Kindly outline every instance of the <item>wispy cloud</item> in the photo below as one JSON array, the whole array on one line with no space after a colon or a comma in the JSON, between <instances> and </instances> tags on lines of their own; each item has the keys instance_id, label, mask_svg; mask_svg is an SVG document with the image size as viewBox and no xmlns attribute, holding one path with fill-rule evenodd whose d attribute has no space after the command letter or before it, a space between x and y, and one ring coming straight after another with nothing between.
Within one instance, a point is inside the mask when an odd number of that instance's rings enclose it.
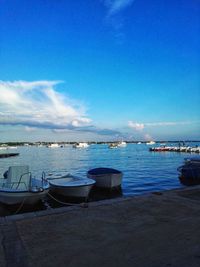
<instances>
[{"instance_id":1,"label":"wispy cloud","mask_svg":"<svg viewBox=\"0 0 200 267\"><path fill-rule=\"evenodd\" d=\"M121 45L122 44L124 43L125 39L125 35L123 30L124 24L124 19L122 15L121 16L122 11L126 9L131 6L131 4L135 1L133 0L101 0L106 8L106 13L105 22L112 27L114 34L116 42Z\"/></svg>"},{"instance_id":2,"label":"wispy cloud","mask_svg":"<svg viewBox=\"0 0 200 267\"><path fill-rule=\"evenodd\" d=\"M200 121L187 121L169 122L154 122L140 123L132 121L129 121L127 126L135 131L135 133L139 133L144 140L148 141L150 140L154 140L154 138L148 133L146 132L150 131L150 128L154 128L167 127L171 126L172 127L176 126L180 126L196 124L200 124Z\"/></svg>"},{"instance_id":3,"label":"wispy cloud","mask_svg":"<svg viewBox=\"0 0 200 267\"><path fill-rule=\"evenodd\" d=\"M153 127L162 126L169 126L184 125L189 125L197 122L186 121L182 121L184 122L157 122L149 123L145 123L145 126Z\"/></svg>"},{"instance_id":4,"label":"wispy cloud","mask_svg":"<svg viewBox=\"0 0 200 267\"><path fill-rule=\"evenodd\" d=\"M8 81L0 81L0 125L8 125L15 126L19 125L24 126L24 130L27 132L33 132L40 128L53 130L56 133L62 133L70 131L77 132L92 133L100 135L111 136L122 135L120 131L113 129L106 129L95 126L92 121L86 113L86 107L79 101L70 98L64 92L60 92L55 88L59 84L64 82L60 81L35 81L31 82L25 81L16 81L12 82Z\"/></svg>"},{"instance_id":5,"label":"wispy cloud","mask_svg":"<svg viewBox=\"0 0 200 267\"><path fill-rule=\"evenodd\" d=\"M133 0L104 0L104 3L107 8L108 12L108 16L111 16L116 14L123 10L129 6L135 1Z\"/></svg>"},{"instance_id":6,"label":"wispy cloud","mask_svg":"<svg viewBox=\"0 0 200 267\"><path fill-rule=\"evenodd\" d=\"M138 131L140 131L144 129L144 124L142 123L140 123L129 121L128 124L129 127Z\"/></svg>"},{"instance_id":7,"label":"wispy cloud","mask_svg":"<svg viewBox=\"0 0 200 267\"><path fill-rule=\"evenodd\" d=\"M133 129L141 131L142 130L148 127L155 127L170 126L187 125L192 125L190 124L200 123L200 121L190 121L168 122L155 122L145 123L141 123L130 121L129 120L128 125L129 127Z\"/></svg>"},{"instance_id":8,"label":"wispy cloud","mask_svg":"<svg viewBox=\"0 0 200 267\"><path fill-rule=\"evenodd\" d=\"M18 81L10 82L0 81L0 124L7 125L5 124L16 125L23 125L29 127L46 128L50 128L54 129L58 128L71 128L87 126L91 123L91 119L86 116L86 108L81 104L71 99L63 93L59 93L54 87L62 82L59 81L36 81L32 82L22 81Z\"/></svg>"}]
</instances>

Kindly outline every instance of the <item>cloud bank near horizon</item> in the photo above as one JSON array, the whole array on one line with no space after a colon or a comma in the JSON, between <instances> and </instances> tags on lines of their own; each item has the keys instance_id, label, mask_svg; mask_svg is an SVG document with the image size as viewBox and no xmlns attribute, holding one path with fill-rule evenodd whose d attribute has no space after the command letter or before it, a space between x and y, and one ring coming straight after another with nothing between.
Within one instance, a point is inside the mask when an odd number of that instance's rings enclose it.
<instances>
[{"instance_id":1,"label":"cloud bank near horizon","mask_svg":"<svg viewBox=\"0 0 200 267\"><path fill-rule=\"evenodd\" d=\"M32 82L22 81L18 81L10 82L0 81L0 124L21 125L30 127L55 128L66 128L87 126L91 123L91 119L86 116L84 106L70 99L67 96L56 91L54 87L62 82L60 81L36 81Z\"/></svg>"},{"instance_id":2,"label":"cloud bank near horizon","mask_svg":"<svg viewBox=\"0 0 200 267\"><path fill-rule=\"evenodd\" d=\"M141 132L139 133L142 134L144 139L147 140L152 140L154 139L150 134L145 132L147 129L153 128L156 128L172 126L180 126L196 124L200 124L200 121L187 121L169 122L158 122L140 123L132 121L130 121L128 122L128 126L131 130L132 129L137 132Z\"/></svg>"},{"instance_id":3,"label":"cloud bank near horizon","mask_svg":"<svg viewBox=\"0 0 200 267\"><path fill-rule=\"evenodd\" d=\"M130 121L128 123L129 128L130 128L134 129L138 131L142 131L144 128L151 127L168 126L173 126L184 125L188 125L196 123L200 123L200 121L190 121L174 122L157 122L145 123L141 123Z\"/></svg>"},{"instance_id":4,"label":"cloud bank near horizon","mask_svg":"<svg viewBox=\"0 0 200 267\"><path fill-rule=\"evenodd\" d=\"M55 133L66 133L71 131L87 133L86 132L105 136L114 135L114 136L121 135L121 132L117 130L100 128L92 124L92 120L86 115L86 107L79 101L69 98L66 93L57 91L56 86L64 82L62 81L16 81L12 82L8 81L0 81L0 125L6 125L15 126L19 125L24 126L24 130L27 132L33 132L40 128L41 129L50 129Z\"/></svg>"}]
</instances>

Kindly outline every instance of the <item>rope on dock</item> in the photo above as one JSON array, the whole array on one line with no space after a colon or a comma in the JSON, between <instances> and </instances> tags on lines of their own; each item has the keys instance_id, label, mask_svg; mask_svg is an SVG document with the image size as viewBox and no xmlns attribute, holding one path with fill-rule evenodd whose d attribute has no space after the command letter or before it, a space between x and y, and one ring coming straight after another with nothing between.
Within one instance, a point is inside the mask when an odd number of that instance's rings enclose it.
<instances>
[{"instance_id":1,"label":"rope on dock","mask_svg":"<svg viewBox=\"0 0 200 267\"><path fill-rule=\"evenodd\" d=\"M17 210L16 210L14 214L17 214L22 208L26 199L25 197Z\"/></svg>"},{"instance_id":2,"label":"rope on dock","mask_svg":"<svg viewBox=\"0 0 200 267\"><path fill-rule=\"evenodd\" d=\"M88 207L88 203L85 202L81 203L70 203L61 201L56 198L49 193L46 194L55 201L59 203L60 204L70 206L77 206L81 207L86 208Z\"/></svg>"}]
</instances>

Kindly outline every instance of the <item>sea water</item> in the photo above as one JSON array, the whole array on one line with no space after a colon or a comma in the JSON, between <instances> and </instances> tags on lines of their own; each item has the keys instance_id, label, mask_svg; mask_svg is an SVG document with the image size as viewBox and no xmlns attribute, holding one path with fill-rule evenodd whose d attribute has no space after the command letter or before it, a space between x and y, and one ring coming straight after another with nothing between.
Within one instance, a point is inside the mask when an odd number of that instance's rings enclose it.
<instances>
[{"instance_id":1,"label":"sea water","mask_svg":"<svg viewBox=\"0 0 200 267\"><path fill-rule=\"evenodd\" d=\"M183 187L179 181L177 168L183 163L185 157L190 157L195 154L172 152L150 152L149 147L145 144L129 144L125 147L110 149L107 144L97 144L91 145L87 148L74 148L70 145L56 148L48 148L44 146L23 146L8 152L17 152L21 154L17 157L3 158L0 159L0 176L3 177L3 173L12 165L29 165L30 169L34 177L41 177L42 172L48 173L61 171L82 177L86 177L88 170L93 168L102 167L108 167L117 169L123 172L122 191L122 195L126 196L130 196L147 193L148 192L159 191Z\"/></svg>"}]
</instances>

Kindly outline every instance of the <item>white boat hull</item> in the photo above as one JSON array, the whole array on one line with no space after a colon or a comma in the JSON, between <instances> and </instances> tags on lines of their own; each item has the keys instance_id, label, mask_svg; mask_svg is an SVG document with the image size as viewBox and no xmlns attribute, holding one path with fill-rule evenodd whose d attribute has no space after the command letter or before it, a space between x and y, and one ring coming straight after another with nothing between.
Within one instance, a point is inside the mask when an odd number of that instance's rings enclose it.
<instances>
[{"instance_id":1,"label":"white boat hull","mask_svg":"<svg viewBox=\"0 0 200 267\"><path fill-rule=\"evenodd\" d=\"M66 186L62 187L58 187L56 186L50 185L50 188L54 193L59 194L66 197L86 198L88 197L93 185L88 185L80 186L70 187Z\"/></svg>"},{"instance_id":2,"label":"white boat hull","mask_svg":"<svg viewBox=\"0 0 200 267\"><path fill-rule=\"evenodd\" d=\"M86 143L79 143L72 146L75 148L87 148L90 146Z\"/></svg>"},{"instance_id":3,"label":"white boat hull","mask_svg":"<svg viewBox=\"0 0 200 267\"><path fill-rule=\"evenodd\" d=\"M95 181L91 179L85 179L70 175L66 175L61 177L57 176L57 178L53 178L48 179L50 186L51 191L52 191L63 196L68 197L87 198L90 192L90 191L95 183Z\"/></svg>"},{"instance_id":4,"label":"white boat hull","mask_svg":"<svg viewBox=\"0 0 200 267\"><path fill-rule=\"evenodd\" d=\"M46 189L40 192L29 192L31 191L18 192L0 191L0 202L7 205L11 205L23 203L29 205L33 205L35 204L44 198L47 194L49 190L50 189Z\"/></svg>"}]
</instances>

